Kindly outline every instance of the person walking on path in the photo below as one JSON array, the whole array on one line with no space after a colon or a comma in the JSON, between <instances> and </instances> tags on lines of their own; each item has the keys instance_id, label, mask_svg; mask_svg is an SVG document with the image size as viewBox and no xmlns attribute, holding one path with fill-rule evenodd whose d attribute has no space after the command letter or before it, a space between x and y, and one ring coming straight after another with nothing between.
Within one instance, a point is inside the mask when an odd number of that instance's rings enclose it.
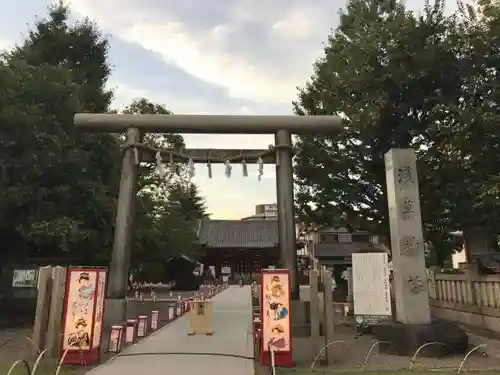
<instances>
[{"instance_id":1,"label":"person walking on path","mask_svg":"<svg viewBox=\"0 0 500 375\"><path fill-rule=\"evenodd\" d=\"M240 287L243 287L244 285L244 276L242 272L240 272Z\"/></svg>"}]
</instances>

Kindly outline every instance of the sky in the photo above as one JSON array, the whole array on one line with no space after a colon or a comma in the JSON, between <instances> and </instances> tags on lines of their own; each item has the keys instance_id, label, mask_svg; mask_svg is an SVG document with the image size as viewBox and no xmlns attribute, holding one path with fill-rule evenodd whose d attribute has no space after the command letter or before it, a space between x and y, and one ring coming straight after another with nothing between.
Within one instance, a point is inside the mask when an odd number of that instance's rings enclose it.
<instances>
[{"instance_id":1,"label":"sky","mask_svg":"<svg viewBox=\"0 0 500 375\"><path fill-rule=\"evenodd\" d=\"M258 114L283 115L292 114L292 101L296 98L297 88L303 86L312 73L312 65L323 53L322 44L338 23L338 13L346 2L333 0L131 0L72 0L68 2L75 19L87 17L96 22L111 44L109 56L113 71L108 86L115 90L114 108L122 108L137 98L144 97L167 108L177 114ZM255 205L276 202L274 165L265 165L264 178L259 182L257 178L257 165L249 165L249 177L243 177L240 166L234 164L231 179L225 176L223 166L213 166L213 179L208 178L206 167L200 164L196 166L195 179L214 219L237 219L253 214ZM50 0L17 0L4 3L0 15L0 50L11 47L24 38L37 16L45 17ZM188 148L266 148L275 141L271 135L184 135ZM407 5L416 11L423 6L425 0L410 0ZM455 8L455 3L450 2L449 9Z\"/></svg>"}]
</instances>

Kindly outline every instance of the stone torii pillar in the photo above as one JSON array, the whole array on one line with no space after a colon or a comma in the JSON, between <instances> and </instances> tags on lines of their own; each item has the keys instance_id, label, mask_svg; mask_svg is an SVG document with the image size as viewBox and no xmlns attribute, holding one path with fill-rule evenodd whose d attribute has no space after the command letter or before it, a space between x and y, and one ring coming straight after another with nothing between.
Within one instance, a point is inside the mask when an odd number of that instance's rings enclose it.
<instances>
[{"instance_id":1,"label":"stone torii pillar","mask_svg":"<svg viewBox=\"0 0 500 375\"><path fill-rule=\"evenodd\" d=\"M290 269L293 298L298 299L295 222L293 188L292 144L291 139L292 134L311 133L325 134L342 131L342 119L338 116L239 116L217 115L170 115L86 114L75 114L74 122L76 127L89 132L99 132L126 133L128 148L124 151L122 166L112 257L108 285L105 324L124 320L126 312L126 287L130 264L130 240L137 184L137 147L144 133L225 134L274 134L276 154L263 160L267 163L276 162L276 172L280 257L280 266ZM213 156L217 154L222 158L229 156L234 157L240 155L249 163L255 162L257 158L255 151L264 150L202 150L182 150L184 155L198 155L198 160L209 154ZM139 160L152 159L154 155L141 152Z\"/></svg>"}]
</instances>

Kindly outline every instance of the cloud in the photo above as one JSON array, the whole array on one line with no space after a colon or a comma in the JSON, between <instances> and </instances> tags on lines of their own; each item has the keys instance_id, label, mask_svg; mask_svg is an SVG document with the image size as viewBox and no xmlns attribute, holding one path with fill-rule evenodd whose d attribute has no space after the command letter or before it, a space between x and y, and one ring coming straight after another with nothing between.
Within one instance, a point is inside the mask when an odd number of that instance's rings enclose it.
<instances>
[{"instance_id":1,"label":"cloud","mask_svg":"<svg viewBox=\"0 0 500 375\"><path fill-rule=\"evenodd\" d=\"M126 83L116 81L111 78L107 86L114 91L113 108L121 110L128 105L134 100L142 98L146 98L154 103L163 105L173 112L179 114L183 113L198 114L226 114L239 112L239 108L227 108L222 103L218 106L201 99L191 98L179 98L173 92L162 94L141 88L134 87ZM243 106L241 111L245 110Z\"/></svg>"},{"instance_id":2,"label":"cloud","mask_svg":"<svg viewBox=\"0 0 500 375\"><path fill-rule=\"evenodd\" d=\"M330 1L322 0L315 6L297 0L269 2L259 1L211 1L205 8L201 2L186 0L182 2L166 1L163 11L158 2L151 1L141 2L122 0L109 0L105 2L94 0L71 0L72 9L95 20L105 30L129 42L133 42L160 55L166 63L178 66L194 77L227 90L229 96L257 101L269 100L275 102L289 101L294 97L297 85L301 85L311 73L311 63L321 54L321 42L326 36L335 18L328 18L328 22L319 22L321 13L337 7L329 5ZM296 35L282 32L272 35L272 26L280 22L288 28L287 19L282 20L282 14L291 13L295 20L301 20L302 29L309 31L297 41Z\"/></svg>"},{"instance_id":3,"label":"cloud","mask_svg":"<svg viewBox=\"0 0 500 375\"><path fill-rule=\"evenodd\" d=\"M15 46L15 42L12 40L5 38L1 38L0 36L0 51L4 51L12 49Z\"/></svg>"}]
</instances>

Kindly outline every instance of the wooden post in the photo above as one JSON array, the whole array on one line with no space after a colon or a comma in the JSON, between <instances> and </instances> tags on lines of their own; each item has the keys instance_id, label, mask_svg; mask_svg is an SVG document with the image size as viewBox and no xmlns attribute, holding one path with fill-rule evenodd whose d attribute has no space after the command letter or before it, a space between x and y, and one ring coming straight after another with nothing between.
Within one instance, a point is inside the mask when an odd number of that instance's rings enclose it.
<instances>
[{"instance_id":1,"label":"wooden post","mask_svg":"<svg viewBox=\"0 0 500 375\"><path fill-rule=\"evenodd\" d=\"M310 288L309 292L310 310L310 321L311 329L310 327L312 345L313 355L313 359L321 349L320 344L320 317L318 281L318 271L315 269L310 269L309 276L309 282Z\"/></svg>"},{"instance_id":2,"label":"wooden post","mask_svg":"<svg viewBox=\"0 0 500 375\"><path fill-rule=\"evenodd\" d=\"M334 339L334 312L333 308L332 287L332 274L327 269L323 268L321 272L324 288L324 326L325 344L327 347L325 351L325 355L326 361L328 365L333 364L335 347L334 345L329 345Z\"/></svg>"},{"instance_id":3,"label":"wooden post","mask_svg":"<svg viewBox=\"0 0 500 375\"><path fill-rule=\"evenodd\" d=\"M34 345L36 346L36 355L38 355L38 351L44 350L45 344L45 338L48 327L48 323L51 300L52 284L52 275L53 267L49 266L39 268L38 283L38 294L36 312L32 337Z\"/></svg>"},{"instance_id":4,"label":"wooden post","mask_svg":"<svg viewBox=\"0 0 500 375\"><path fill-rule=\"evenodd\" d=\"M66 268L58 266L53 268L52 277L53 280L51 297L50 310L48 324L47 338L45 348L49 350L49 355L55 358L59 358L60 353L62 326L62 319L66 286Z\"/></svg>"},{"instance_id":5,"label":"wooden post","mask_svg":"<svg viewBox=\"0 0 500 375\"><path fill-rule=\"evenodd\" d=\"M478 274L477 265L475 264L467 264L462 270L466 276L466 285L468 301L467 302L475 306L478 306L478 300L479 300L476 289L474 281Z\"/></svg>"}]
</instances>

